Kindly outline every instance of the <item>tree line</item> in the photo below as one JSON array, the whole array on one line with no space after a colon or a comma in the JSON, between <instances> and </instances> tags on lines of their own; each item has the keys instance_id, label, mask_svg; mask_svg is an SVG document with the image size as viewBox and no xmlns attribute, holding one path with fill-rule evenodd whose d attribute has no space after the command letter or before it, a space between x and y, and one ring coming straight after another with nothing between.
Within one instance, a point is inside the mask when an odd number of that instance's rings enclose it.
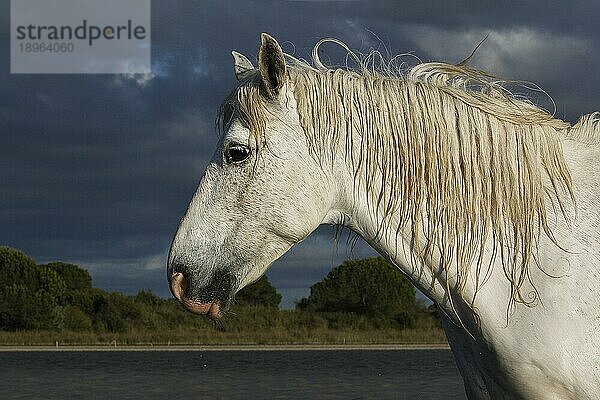
<instances>
[{"instance_id":1,"label":"tree line","mask_svg":"<svg viewBox=\"0 0 600 400\"><path fill-rule=\"evenodd\" d=\"M0 331L26 331L31 330L85 332L154 332L162 330L191 329L206 329L207 320L186 312L174 299L163 299L146 290L141 290L135 295L126 295L116 292L109 292L93 287L90 273L77 265L61 262L37 264L21 251L7 247L0 247ZM330 329L403 329L424 326L438 326L439 322L435 309L426 307L416 301L415 289L403 275L381 258L348 261L335 268L321 281L312 286L309 297L299 300L294 311L279 310L281 296L265 276L236 294L236 301L231 313L217 328L238 331L263 329L269 326L293 330L299 327Z\"/></svg>"}]
</instances>

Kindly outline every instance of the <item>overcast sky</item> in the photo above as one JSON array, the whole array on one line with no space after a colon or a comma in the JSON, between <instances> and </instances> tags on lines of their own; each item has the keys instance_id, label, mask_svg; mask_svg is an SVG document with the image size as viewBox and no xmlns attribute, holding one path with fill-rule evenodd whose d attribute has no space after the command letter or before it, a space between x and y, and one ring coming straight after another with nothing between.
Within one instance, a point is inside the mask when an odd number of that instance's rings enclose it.
<instances>
[{"instance_id":1,"label":"overcast sky","mask_svg":"<svg viewBox=\"0 0 600 400\"><path fill-rule=\"evenodd\" d=\"M152 75L143 77L116 75L11 75L9 65L9 1L1 0L0 5L0 199L0 244L19 248L39 262L58 260L75 263L89 270L97 287L134 293L143 288L167 297L165 262L169 244L216 144L214 121L216 107L235 85L230 50L238 50L254 61L263 30L277 38L286 52L306 59L318 38L335 36L360 52L375 48L390 54L411 53L425 61L460 62L489 32L489 36L471 63L502 77L534 81L554 98L557 116L574 122L580 114L599 110L600 64L598 21L600 2L536 1L523 2L395 1L384 2L334 1L164 1L152 3ZM349 255L343 239L334 252L333 227L322 227L280 260L267 273L284 298L285 307L308 293L308 288ZM355 248L352 256L359 257L376 254L361 242Z\"/></svg>"}]
</instances>

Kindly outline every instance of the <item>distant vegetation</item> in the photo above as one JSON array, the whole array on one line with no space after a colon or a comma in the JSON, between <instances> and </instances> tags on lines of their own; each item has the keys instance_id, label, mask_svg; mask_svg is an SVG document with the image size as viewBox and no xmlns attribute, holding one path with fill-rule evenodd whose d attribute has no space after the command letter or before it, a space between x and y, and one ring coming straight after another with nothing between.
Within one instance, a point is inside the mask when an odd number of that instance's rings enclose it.
<instances>
[{"instance_id":1,"label":"distant vegetation","mask_svg":"<svg viewBox=\"0 0 600 400\"><path fill-rule=\"evenodd\" d=\"M38 265L22 252L8 247L0 247L0 344L53 344L57 341L64 344L223 344L404 343L437 343L445 341L435 310L416 303L414 288L399 271L391 267L381 258L349 261L334 269L320 282L312 286L310 296L300 301L295 310L278 310L281 297L265 276L238 293L235 305L222 321L215 323L187 312L174 300L161 298L148 291L143 290L132 296L93 288L90 274L79 266L60 262Z\"/></svg>"}]
</instances>

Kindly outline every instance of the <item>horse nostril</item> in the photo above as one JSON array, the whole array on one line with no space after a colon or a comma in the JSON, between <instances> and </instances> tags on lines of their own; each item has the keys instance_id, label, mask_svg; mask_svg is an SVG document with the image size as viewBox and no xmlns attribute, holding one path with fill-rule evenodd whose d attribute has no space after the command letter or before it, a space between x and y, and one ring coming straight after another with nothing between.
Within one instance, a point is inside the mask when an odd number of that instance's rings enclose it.
<instances>
[{"instance_id":1,"label":"horse nostril","mask_svg":"<svg viewBox=\"0 0 600 400\"><path fill-rule=\"evenodd\" d=\"M183 274L179 272L177 272L172 275L170 283L170 287L173 294L175 298L180 301L184 298L184 294L187 287L187 282Z\"/></svg>"}]
</instances>

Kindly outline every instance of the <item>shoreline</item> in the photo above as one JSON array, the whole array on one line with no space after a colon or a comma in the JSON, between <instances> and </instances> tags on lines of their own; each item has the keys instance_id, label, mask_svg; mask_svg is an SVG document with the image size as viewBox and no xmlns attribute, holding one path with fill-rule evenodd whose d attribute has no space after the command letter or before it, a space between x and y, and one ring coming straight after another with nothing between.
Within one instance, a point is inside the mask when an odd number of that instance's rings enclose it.
<instances>
[{"instance_id":1,"label":"shoreline","mask_svg":"<svg viewBox=\"0 0 600 400\"><path fill-rule=\"evenodd\" d=\"M139 351L201 351L205 352L214 351L344 351L369 350L373 351L430 350L450 350L449 345L444 343L434 344L381 344L365 345L359 344L355 345L351 344L345 345L310 344L286 345L158 345L154 346L145 344L141 345L116 345L112 346L106 345L66 345L50 346L46 345L34 346L30 346L0 345L0 352L45 352L49 351L66 352L103 352L128 351L132 352Z\"/></svg>"}]
</instances>

